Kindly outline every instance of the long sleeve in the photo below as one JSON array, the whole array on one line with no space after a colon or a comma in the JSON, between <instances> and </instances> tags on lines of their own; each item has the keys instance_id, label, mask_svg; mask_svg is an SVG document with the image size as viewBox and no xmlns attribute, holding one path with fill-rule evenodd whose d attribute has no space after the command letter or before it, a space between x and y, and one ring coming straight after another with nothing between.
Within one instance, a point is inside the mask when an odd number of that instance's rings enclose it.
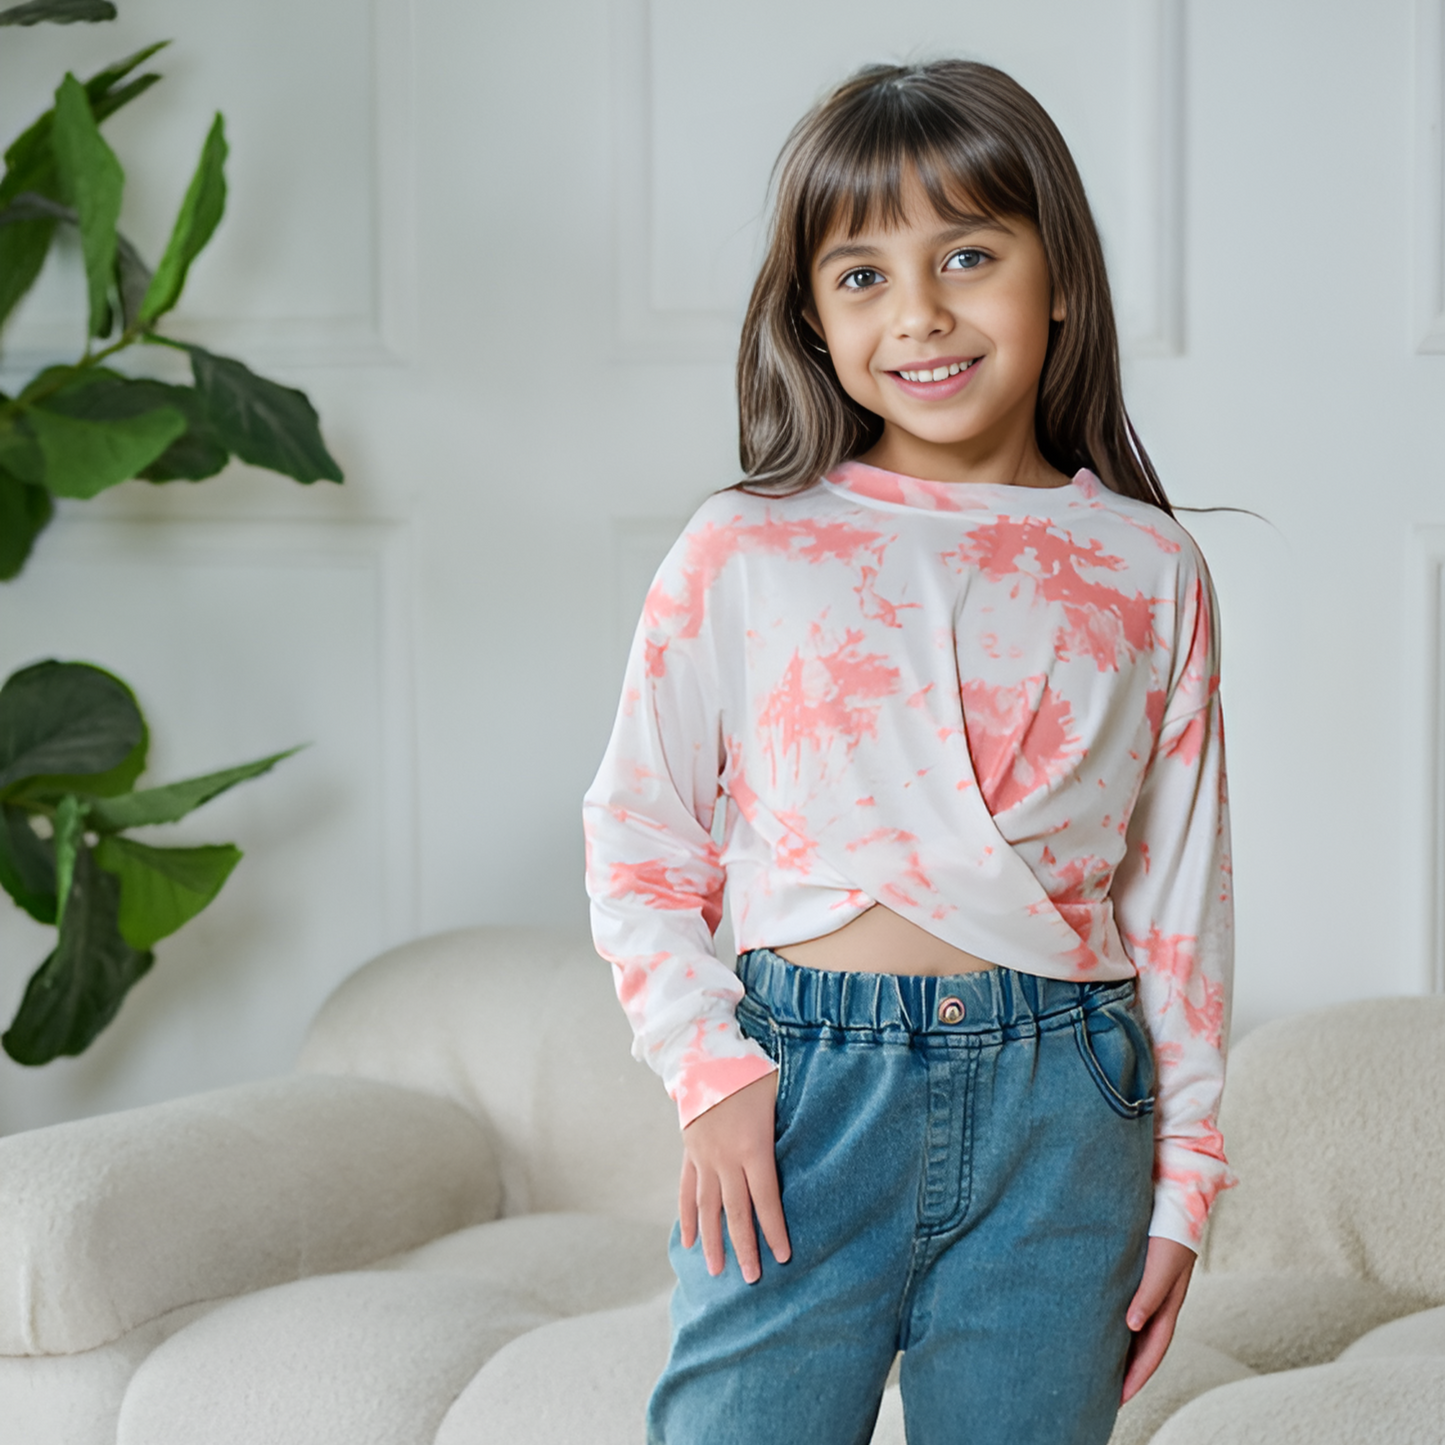
<instances>
[{"instance_id":1,"label":"long sleeve","mask_svg":"<svg viewBox=\"0 0 1445 1445\"><path fill-rule=\"evenodd\" d=\"M599 773L585 797L586 877L595 947L613 966L616 990L634 1031L634 1054L661 1075L684 1126L721 1099L772 1071L775 1065L738 1028L734 1009L744 990L733 969L717 959L712 939L722 915L724 873L711 831L722 763L720 711L703 591L684 571L688 539L686 533L659 571L631 649L619 713ZM694 609L679 616L671 599L691 593Z\"/></svg>"},{"instance_id":2,"label":"long sleeve","mask_svg":"<svg viewBox=\"0 0 1445 1445\"><path fill-rule=\"evenodd\" d=\"M1226 1162L1216 1120L1223 1079L1232 972L1232 895L1222 722L1218 692L1217 626L1213 592L1202 563L1184 571L1178 609L1179 659L1167 688L1149 698L1159 720L1154 751L1130 820L1127 855L1116 872L1111 894L1121 934L1138 970L1140 997L1154 1041L1157 1065L1155 1208L1150 1231L1197 1249L1214 1196L1235 1182Z\"/></svg>"}]
</instances>

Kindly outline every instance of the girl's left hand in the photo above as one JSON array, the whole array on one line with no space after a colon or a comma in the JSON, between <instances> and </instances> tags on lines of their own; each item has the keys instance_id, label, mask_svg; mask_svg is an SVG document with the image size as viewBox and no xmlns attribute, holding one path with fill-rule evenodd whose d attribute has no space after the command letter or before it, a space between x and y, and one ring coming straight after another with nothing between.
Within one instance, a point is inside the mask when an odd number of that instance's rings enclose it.
<instances>
[{"instance_id":1,"label":"girl's left hand","mask_svg":"<svg viewBox=\"0 0 1445 1445\"><path fill-rule=\"evenodd\" d=\"M1197 1253L1182 1244L1163 1237L1154 1236L1149 1239L1143 1278L1127 1311L1127 1323L1133 1334L1122 1392L1121 1405L1137 1394L1162 1361L1171 1341L1178 1315L1184 1301Z\"/></svg>"}]
</instances>

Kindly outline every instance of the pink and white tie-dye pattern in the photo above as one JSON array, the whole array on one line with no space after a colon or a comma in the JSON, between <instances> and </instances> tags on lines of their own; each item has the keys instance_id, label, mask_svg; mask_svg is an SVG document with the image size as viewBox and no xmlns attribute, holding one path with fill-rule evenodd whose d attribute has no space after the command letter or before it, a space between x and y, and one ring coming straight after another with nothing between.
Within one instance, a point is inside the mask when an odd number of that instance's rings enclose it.
<instances>
[{"instance_id":1,"label":"pink and white tie-dye pattern","mask_svg":"<svg viewBox=\"0 0 1445 1445\"><path fill-rule=\"evenodd\" d=\"M1232 1181L1215 1124L1227 1031L1231 952L1231 892L1213 599L1203 562L1187 532L1154 508L1109 492L1087 471L1056 491L922 482L851 462L805 493L774 499L727 491L706 501L658 572L637 633L612 741L584 807L594 933L635 1033L635 1053L661 1073L685 1123L774 1067L735 1023L741 984L712 947L724 890L738 947L780 946L832 932L879 901L954 945L1004 966L1071 980L1137 978L1159 1065L1155 1233L1195 1244L1212 1198Z\"/></svg>"}]
</instances>

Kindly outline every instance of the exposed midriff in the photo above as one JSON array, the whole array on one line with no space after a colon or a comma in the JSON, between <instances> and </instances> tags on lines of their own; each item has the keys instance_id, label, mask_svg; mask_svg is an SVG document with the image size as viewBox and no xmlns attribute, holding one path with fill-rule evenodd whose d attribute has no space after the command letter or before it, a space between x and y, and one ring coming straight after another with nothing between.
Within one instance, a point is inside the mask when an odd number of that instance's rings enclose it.
<instances>
[{"instance_id":1,"label":"exposed midriff","mask_svg":"<svg viewBox=\"0 0 1445 1445\"><path fill-rule=\"evenodd\" d=\"M987 970L995 966L940 939L886 906L878 903L831 933L771 950L794 964L824 970L913 975L943 976Z\"/></svg>"}]
</instances>

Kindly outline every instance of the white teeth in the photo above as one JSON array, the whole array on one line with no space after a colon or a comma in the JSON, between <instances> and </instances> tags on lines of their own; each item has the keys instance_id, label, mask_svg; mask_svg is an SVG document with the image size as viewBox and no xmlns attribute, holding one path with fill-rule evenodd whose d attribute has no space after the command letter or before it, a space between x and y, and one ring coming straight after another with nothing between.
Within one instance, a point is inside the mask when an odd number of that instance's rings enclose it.
<instances>
[{"instance_id":1,"label":"white teeth","mask_svg":"<svg viewBox=\"0 0 1445 1445\"><path fill-rule=\"evenodd\" d=\"M940 366L930 369L898 372L902 378L914 382L935 382L957 374L968 367L972 363L952 363L945 366Z\"/></svg>"}]
</instances>

